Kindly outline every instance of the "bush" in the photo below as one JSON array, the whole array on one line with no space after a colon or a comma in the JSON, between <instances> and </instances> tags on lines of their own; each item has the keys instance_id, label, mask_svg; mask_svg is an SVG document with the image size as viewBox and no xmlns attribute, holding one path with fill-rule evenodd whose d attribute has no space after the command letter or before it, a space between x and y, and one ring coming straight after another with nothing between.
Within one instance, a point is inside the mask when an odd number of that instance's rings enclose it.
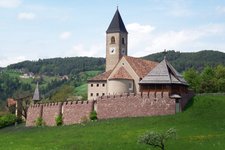
<instances>
[{"instance_id":1,"label":"bush","mask_svg":"<svg viewBox=\"0 0 225 150\"><path fill-rule=\"evenodd\" d=\"M145 134L140 137L139 136L138 142L141 143L146 144L155 148L160 148L161 150L165 150L165 143L167 140L172 138L176 136L176 130L172 128L168 129L167 131L163 132L159 132L149 131L145 133Z\"/></svg>"},{"instance_id":2,"label":"bush","mask_svg":"<svg viewBox=\"0 0 225 150\"><path fill-rule=\"evenodd\" d=\"M97 120L97 112L96 111L92 111L90 114L89 118L91 119L89 120Z\"/></svg>"},{"instance_id":3,"label":"bush","mask_svg":"<svg viewBox=\"0 0 225 150\"><path fill-rule=\"evenodd\" d=\"M7 114L0 117L0 128L6 127L7 126L12 125L19 120L17 119L16 115L12 114Z\"/></svg>"},{"instance_id":4,"label":"bush","mask_svg":"<svg viewBox=\"0 0 225 150\"><path fill-rule=\"evenodd\" d=\"M40 117L38 117L35 122L36 126L40 126L44 125L43 119Z\"/></svg>"},{"instance_id":5,"label":"bush","mask_svg":"<svg viewBox=\"0 0 225 150\"><path fill-rule=\"evenodd\" d=\"M63 124L63 120L62 115L58 115L55 119L56 124L57 126L61 126Z\"/></svg>"}]
</instances>

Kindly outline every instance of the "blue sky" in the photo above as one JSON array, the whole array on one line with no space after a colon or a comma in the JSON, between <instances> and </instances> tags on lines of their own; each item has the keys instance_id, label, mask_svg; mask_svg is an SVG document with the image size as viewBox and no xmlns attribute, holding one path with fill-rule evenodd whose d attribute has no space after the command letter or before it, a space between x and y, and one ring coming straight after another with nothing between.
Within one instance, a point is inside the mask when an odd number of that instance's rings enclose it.
<instances>
[{"instance_id":1,"label":"blue sky","mask_svg":"<svg viewBox=\"0 0 225 150\"><path fill-rule=\"evenodd\" d=\"M165 49L172 49L177 51L188 52L209 49L219 50L225 52L225 0L143 0L139 1L131 0L94 0L90 1L76 0L37 0L0 0L0 66L4 67L10 64L25 60L35 60L47 58L62 57L88 56L99 57L105 57L105 32L116 10L117 3L119 5L119 9L127 29L129 33L128 50L129 55L138 57L161 51Z\"/></svg>"}]
</instances>

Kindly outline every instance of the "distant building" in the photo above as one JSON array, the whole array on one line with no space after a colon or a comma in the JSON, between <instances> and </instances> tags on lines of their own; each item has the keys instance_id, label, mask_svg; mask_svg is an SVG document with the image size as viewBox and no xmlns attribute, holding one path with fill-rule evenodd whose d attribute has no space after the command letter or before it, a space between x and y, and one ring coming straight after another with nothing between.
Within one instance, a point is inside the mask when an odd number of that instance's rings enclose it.
<instances>
[{"instance_id":1,"label":"distant building","mask_svg":"<svg viewBox=\"0 0 225 150\"><path fill-rule=\"evenodd\" d=\"M188 85L181 75L180 75L166 59L162 60L160 63L132 57L128 56L128 33L122 19L118 9L117 9L111 22L106 32L106 68L105 72L89 80L88 81L88 100L98 99L97 97L108 95L120 95L126 93L134 93L156 91L167 91L171 94L176 94L180 95L182 93L188 92L187 88Z\"/></svg>"},{"instance_id":2,"label":"distant building","mask_svg":"<svg viewBox=\"0 0 225 150\"><path fill-rule=\"evenodd\" d=\"M25 73L19 77L22 78L27 79L30 78L34 78L34 76L35 78L34 73L30 72L29 73Z\"/></svg>"}]
</instances>

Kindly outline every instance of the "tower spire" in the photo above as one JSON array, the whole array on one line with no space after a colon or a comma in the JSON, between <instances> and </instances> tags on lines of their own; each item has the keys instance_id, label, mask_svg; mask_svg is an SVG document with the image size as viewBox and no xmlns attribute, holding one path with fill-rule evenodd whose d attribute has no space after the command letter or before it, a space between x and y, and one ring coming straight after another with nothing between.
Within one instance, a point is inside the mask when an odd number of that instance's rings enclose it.
<instances>
[{"instance_id":1,"label":"tower spire","mask_svg":"<svg viewBox=\"0 0 225 150\"><path fill-rule=\"evenodd\" d=\"M107 33L113 33L117 32L124 33L128 33L124 24L121 16L119 12L118 7L111 22L106 32Z\"/></svg>"}]
</instances>

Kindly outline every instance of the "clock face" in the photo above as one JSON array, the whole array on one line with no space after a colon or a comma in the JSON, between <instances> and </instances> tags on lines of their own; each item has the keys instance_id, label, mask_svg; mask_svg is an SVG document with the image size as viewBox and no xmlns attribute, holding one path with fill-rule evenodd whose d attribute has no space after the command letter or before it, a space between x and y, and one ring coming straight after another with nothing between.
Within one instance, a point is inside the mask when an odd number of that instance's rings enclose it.
<instances>
[{"instance_id":1,"label":"clock face","mask_svg":"<svg viewBox=\"0 0 225 150\"><path fill-rule=\"evenodd\" d=\"M116 48L114 47L112 47L109 49L110 53L111 54L115 54L116 50Z\"/></svg>"}]
</instances>

